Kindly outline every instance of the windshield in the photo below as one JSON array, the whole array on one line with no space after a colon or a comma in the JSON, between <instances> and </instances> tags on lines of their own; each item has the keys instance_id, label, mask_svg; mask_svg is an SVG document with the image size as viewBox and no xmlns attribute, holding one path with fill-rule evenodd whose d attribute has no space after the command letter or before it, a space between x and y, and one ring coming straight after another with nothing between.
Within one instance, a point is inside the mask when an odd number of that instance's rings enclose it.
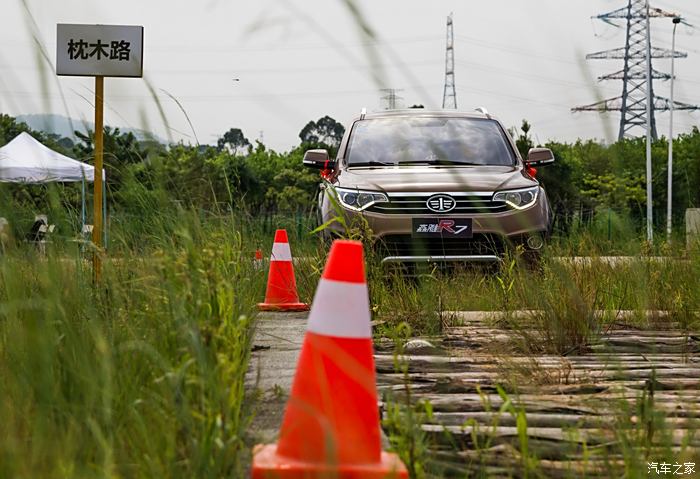
<instances>
[{"instance_id":1,"label":"windshield","mask_svg":"<svg viewBox=\"0 0 700 479\"><path fill-rule=\"evenodd\" d=\"M515 163L514 156L504 137L504 133L496 121L476 118L448 118L434 117L400 118L388 118L363 120L356 123L351 134L346 155L348 166L418 165L422 164L437 165L493 165L510 166Z\"/></svg>"}]
</instances>

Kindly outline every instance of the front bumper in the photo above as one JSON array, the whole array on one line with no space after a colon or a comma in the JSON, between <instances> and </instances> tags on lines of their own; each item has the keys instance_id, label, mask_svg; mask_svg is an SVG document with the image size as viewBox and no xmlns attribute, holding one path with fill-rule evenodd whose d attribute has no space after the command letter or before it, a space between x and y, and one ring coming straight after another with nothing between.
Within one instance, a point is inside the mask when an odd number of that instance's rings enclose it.
<instances>
[{"instance_id":1,"label":"front bumper","mask_svg":"<svg viewBox=\"0 0 700 479\"><path fill-rule=\"evenodd\" d=\"M501 261L501 255L430 255L424 256L420 255L398 256L386 256L380 261L384 264L426 263L492 263Z\"/></svg>"},{"instance_id":2,"label":"front bumper","mask_svg":"<svg viewBox=\"0 0 700 479\"><path fill-rule=\"evenodd\" d=\"M448 262L498 262L509 246L523 245L526 250L534 251L538 249L528 245L528 239L539 237L543 240L548 237L552 218L546 195L542 189L536 201L532 206L521 210L509 209L505 211L491 212L444 214L426 213L414 214L388 214L365 210L360 212L345 209L341 212L347 225L366 225L372 233L376 245L385 263ZM472 218L472 238L452 238L448 236L438 236L428 239L417 239L412 237L413 218L456 219ZM330 204L322 204L324 223L336 215ZM344 234L344 226L336 222L331 224L327 233Z\"/></svg>"}]
</instances>

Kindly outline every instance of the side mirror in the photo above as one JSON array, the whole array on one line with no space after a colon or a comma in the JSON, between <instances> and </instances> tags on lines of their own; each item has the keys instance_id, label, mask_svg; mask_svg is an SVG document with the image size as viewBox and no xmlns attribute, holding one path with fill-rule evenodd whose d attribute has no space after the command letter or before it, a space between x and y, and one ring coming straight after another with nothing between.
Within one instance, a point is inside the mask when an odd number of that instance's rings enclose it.
<instances>
[{"instance_id":1,"label":"side mirror","mask_svg":"<svg viewBox=\"0 0 700 479\"><path fill-rule=\"evenodd\" d=\"M552 152L549 148L531 148L528 153L527 159L525 161L526 165L533 167L545 165L553 163L555 160L554 156Z\"/></svg>"},{"instance_id":2,"label":"side mirror","mask_svg":"<svg viewBox=\"0 0 700 479\"><path fill-rule=\"evenodd\" d=\"M307 167L322 170L329 169L333 169L335 166L335 162L330 159L328 151L324 149L312 149L305 152L303 159L303 165Z\"/></svg>"}]
</instances>

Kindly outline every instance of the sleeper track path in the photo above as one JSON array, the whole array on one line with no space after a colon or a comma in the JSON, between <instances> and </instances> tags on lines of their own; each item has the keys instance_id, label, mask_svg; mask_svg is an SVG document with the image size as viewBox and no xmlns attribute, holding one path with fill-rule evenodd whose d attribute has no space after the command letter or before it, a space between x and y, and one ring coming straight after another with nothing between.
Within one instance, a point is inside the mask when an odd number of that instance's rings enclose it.
<instances>
[{"instance_id":1,"label":"sleeper track path","mask_svg":"<svg viewBox=\"0 0 700 479\"><path fill-rule=\"evenodd\" d=\"M261 312L256 317L254 334L252 344L253 348L246 377L246 388L250 394L256 394L254 419L250 429L253 443L270 443L276 440L287 400L296 369L298 359L306 330L308 312Z\"/></svg>"},{"instance_id":2,"label":"sleeper track path","mask_svg":"<svg viewBox=\"0 0 700 479\"><path fill-rule=\"evenodd\" d=\"M508 326L501 313L453 313L460 321L458 326L448 328L441 337L428 339L434 347L406 351L396 359L393 343L377 341L375 359L381 396L385 402L419 404L430 402L432 415L423 414L421 428L430 449L427 461L435 477L524 477L523 442L518 429L518 411L524 412L527 426L527 449L529 459L539 473L528 477L625 477L630 474L629 451L637 451L639 474L646 477L647 463L641 450L649 445L648 462L700 462L700 333L685 330L663 311L651 314L643 327L627 324L630 315L623 315L588 343L585 351L564 355L521 353L516 346L522 339L522 332ZM527 327L528 313L522 312L520 316L519 327ZM388 415L385 403L382 407L385 419Z\"/></svg>"}]
</instances>

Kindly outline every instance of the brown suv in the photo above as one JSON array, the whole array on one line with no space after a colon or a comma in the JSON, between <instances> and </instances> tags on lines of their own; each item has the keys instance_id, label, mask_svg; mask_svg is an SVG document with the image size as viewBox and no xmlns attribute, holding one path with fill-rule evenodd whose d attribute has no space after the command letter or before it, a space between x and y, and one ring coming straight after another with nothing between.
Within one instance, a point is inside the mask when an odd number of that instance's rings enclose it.
<instances>
[{"instance_id":1,"label":"brown suv","mask_svg":"<svg viewBox=\"0 0 700 479\"><path fill-rule=\"evenodd\" d=\"M331 222L323 234L343 233L343 223L331 220L342 214L346 224L361 216L373 232L385 263L473 261L498 261L508 245L522 244L528 253L537 253L543 246L552 225L552 213L545 191L535 177L535 166L552 163L554 158L550 149L532 148L527 159L522 159L511 137L501 123L481 108L478 113L414 109L367 114L362 113L347 131L339 147L337 158L331 161L326 150L308 150L303 159L304 166L321 169L324 178L319 197L320 222Z\"/></svg>"}]
</instances>

